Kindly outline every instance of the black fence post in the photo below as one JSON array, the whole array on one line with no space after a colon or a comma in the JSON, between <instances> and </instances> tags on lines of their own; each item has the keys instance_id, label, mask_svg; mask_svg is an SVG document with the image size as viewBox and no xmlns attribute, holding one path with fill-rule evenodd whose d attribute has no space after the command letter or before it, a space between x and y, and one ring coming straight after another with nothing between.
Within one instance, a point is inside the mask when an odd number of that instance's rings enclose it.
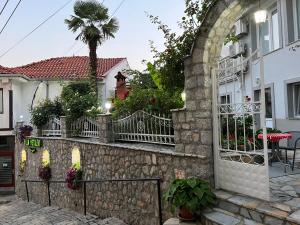
<instances>
[{"instance_id":1,"label":"black fence post","mask_svg":"<svg viewBox=\"0 0 300 225\"><path fill-rule=\"evenodd\" d=\"M162 207L161 192L161 187L160 182L161 184L161 180L159 177L157 180L157 187L158 201L159 217L159 224L162 225L163 225L162 211Z\"/></svg>"},{"instance_id":2,"label":"black fence post","mask_svg":"<svg viewBox=\"0 0 300 225\"><path fill-rule=\"evenodd\" d=\"M25 186L26 190L27 200L29 203L29 197L28 188L27 181L25 181Z\"/></svg>"},{"instance_id":3,"label":"black fence post","mask_svg":"<svg viewBox=\"0 0 300 225\"><path fill-rule=\"evenodd\" d=\"M83 189L84 193L84 215L86 215L87 208L86 210L87 206L86 205L86 181L83 181L83 187L84 191Z\"/></svg>"},{"instance_id":4,"label":"black fence post","mask_svg":"<svg viewBox=\"0 0 300 225\"><path fill-rule=\"evenodd\" d=\"M48 205L51 206L51 202L50 191L50 183L51 182L47 181L47 185L48 197Z\"/></svg>"}]
</instances>

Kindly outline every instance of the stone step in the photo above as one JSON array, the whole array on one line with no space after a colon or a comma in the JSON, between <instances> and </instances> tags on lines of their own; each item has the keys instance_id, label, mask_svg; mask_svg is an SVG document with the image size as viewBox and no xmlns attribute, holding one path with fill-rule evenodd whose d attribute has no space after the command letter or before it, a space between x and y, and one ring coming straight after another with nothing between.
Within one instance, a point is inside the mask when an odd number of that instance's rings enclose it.
<instances>
[{"instance_id":1,"label":"stone step","mask_svg":"<svg viewBox=\"0 0 300 225\"><path fill-rule=\"evenodd\" d=\"M225 215L227 211L231 216L235 216L256 222L255 224L278 225L289 225L300 224L300 200L295 199L294 202L289 203L273 202L269 202L238 194L220 190L214 192L217 195L218 201L217 207L222 210ZM247 222L249 224L253 224L248 222ZM213 214L217 215L218 213Z\"/></svg>"},{"instance_id":2,"label":"stone step","mask_svg":"<svg viewBox=\"0 0 300 225\"><path fill-rule=\"evenodd\" d=\"M215 208L215 209L204 212L201 216L201 217L200 221L192 222L181 222L177 219L176 218L172 218L168 220L163 224L166 225L263 225L261 224L256 222L230 213L221 209Z\"/></svg>"},{"instance_id":3,"label":"stone step","mask_svg":"<svg viewBox=\"0 0 300 225\"><path fill-rule=\"evenodd\" d=\"M241 216L236 215L225 210L217 208L212 209L214 210L210 210L206 212L201 215L201 221L202 225L263 225L260 223L258 223L252 220L245 218Z\"/></svg>"}]
</instances>

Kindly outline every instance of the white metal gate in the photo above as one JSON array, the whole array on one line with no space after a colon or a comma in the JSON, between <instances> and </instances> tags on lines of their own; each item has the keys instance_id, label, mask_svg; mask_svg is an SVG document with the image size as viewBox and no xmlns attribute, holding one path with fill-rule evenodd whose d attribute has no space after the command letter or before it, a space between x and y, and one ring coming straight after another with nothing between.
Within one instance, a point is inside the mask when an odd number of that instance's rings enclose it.
<instances>
[{"instance_id":1,"label":"white metal gate","mask_svg":"<svg viewBox=\"0 0 300 225\"><path fill-rule=\"evenodd\" d=\"M266 137L265 120L265 105L264 76L263 72L258 72L259 79L253 78L252 71L252 57L258 53L256 52L247 58L240 57L236 59L229 58L219 62L218 69L212 70L213 88L214 139L215 171L216 187L222 189L236 192L262 199L269 200L269 186L268 155L267 142L258 140L256 133L258 129L257 124L259 118L264 137ZM253 86L260 82L260 88L262 93L260 101L255 102L253 94ZM259 60L260 67L260 71L264 71L263 64L263 59Z\"/></svg>"}]
</instances>

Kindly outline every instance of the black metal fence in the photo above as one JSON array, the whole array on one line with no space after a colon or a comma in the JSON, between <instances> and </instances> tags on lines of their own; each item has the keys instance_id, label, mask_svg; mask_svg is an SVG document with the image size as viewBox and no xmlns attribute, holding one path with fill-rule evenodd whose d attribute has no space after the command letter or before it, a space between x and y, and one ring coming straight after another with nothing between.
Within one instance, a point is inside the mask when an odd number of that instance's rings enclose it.
<instances>
[{"instance_id":1,"label":"black metal fence","mask_svg":"<svg viewBox=\"0 0 300 225\"><path fill-rule=\"evenodd\" d=\"M158 205L157 203L159 225L163 225L162 210L161 189L161 179L159 178L142 178L138 179L111 179L89 180L85 180L79 181L82 183L83 189L83 212L85 216L87 213L87 185L94 183L95 184L110 182L115 183L137 182L154 182L156 186ZM28 185L30 183L45 183L47 187L47 189L48 205L51 206L51 191L50 193L51 184L63 184L67 182L63 180L52 180L48 181L36 180L29 180L26 179L21 181L25 183L26 195L28 203L30 200Z\"/></svg>"}]
</instances>

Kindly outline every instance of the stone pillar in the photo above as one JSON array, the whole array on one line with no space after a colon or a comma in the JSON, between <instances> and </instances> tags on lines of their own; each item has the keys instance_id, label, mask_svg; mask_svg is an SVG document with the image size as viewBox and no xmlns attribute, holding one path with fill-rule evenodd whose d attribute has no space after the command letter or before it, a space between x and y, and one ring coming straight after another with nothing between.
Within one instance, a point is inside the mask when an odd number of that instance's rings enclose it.
<instances>
[{"instance_id":1,"label":"stone pillar","mask_svg":"<svg viewBox=\"0 0 300 225\"><path fill-rule=\"evenodd\" d=\"M61 137L64 138L69 138L70 136L70 132L69 127L67 122L67 118L66 116L62 116L60 117L61 129Z\"/></svg>"},{"instance_id":2,"label":"stone pillar","mask_svg":"<svg viewBox=\"0 0 300 225\"><path fill-rule=\"evenodd\" d=\"M174 135L175 149L176 152L185 152L184 148L184 144L182 141L182 137L181 139L182 133L183 131L182 126L185 121L185 119L186 109L184 108L182 109L177 109L171 110L172 114L172 118L174 131Z\"/></svg>"},{"instance_id":3,"label":"stone pillar","mask_svg":"<svg viewBox=\"0 0 300 225\"><path fill-rule=\"evenodd\" d=\"M109 143L114 142L112 126L112 115L110 114L99 114L97 118L97 122L100 128L99 137L99 142L104 143Z\"/></svg>"}]
</instances>

